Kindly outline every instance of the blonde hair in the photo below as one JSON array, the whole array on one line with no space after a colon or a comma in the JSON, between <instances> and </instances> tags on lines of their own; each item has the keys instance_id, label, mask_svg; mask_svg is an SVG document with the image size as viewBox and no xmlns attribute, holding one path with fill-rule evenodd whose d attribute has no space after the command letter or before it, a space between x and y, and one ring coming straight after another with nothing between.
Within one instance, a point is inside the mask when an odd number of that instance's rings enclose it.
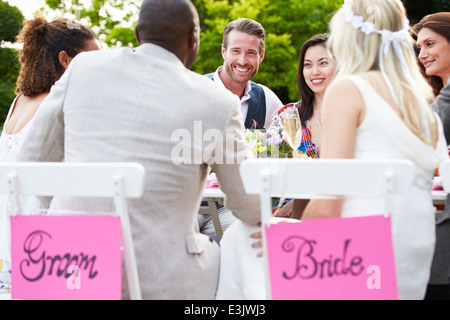
<instances>
[{"instance_id":1,"label":"blonde hair","mask_svg":"<svg viewBox=\"0 0 450 320\"><path fill-rule=\"evenodd\" d=\"M387 56L383 57L384 69L392 84L395 93L397 97L402 118L410 130L424 142L431 145L437 138L437 126L436 119L433 113L427 112L430 134L429 138L423 133L427 129L423 127L422 116L423 104L427 103L431 111L431 104L434 99L433 91L421 73L413 48L413 40L411 36L408 43L400 42L405 59L410 71L410 75L404 73L399 59L391 44ZM362 74L372 71L380 71L380 54L385 54L380 51L382 40L382 35L374 32L367 35L359 29L354 28L351 23L347 22L344 12L341 8L334 16L330 24L330 34L328 45L337 62L336 80L346 75L355 74ZM403 27L403 22L406 16L406 11L400 0L358 0L352 1L351 6L355 15L362 16L365 21L373 23L378 30L400 31Z\"/></svg>"}]
</instances>

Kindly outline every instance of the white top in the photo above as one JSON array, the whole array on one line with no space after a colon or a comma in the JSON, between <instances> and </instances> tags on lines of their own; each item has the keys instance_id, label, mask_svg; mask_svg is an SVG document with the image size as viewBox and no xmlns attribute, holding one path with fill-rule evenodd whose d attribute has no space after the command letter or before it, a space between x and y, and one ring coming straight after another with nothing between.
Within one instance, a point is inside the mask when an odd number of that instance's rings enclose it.
<instances>
[{"instance_id":1,"label":"white top","mask_svg":"<svg viewBox=\"0 0 450 320\"><path fill-rule=\"evenodd\" d=\"M10 293L11 287L11 252L10 229L10 224L9 215L11 211L11 204L8 200L8 196L0 195L0 294ZM33 120L32 118L19 133L9 135L3 128L0 138L0 162L14 162L18 150L22 142L24 137L28 131ZM21 198L22 209L26 212L33 212L37 208L41 208L36 197L27 197L25 198ZM4 124L4 128L5 128L15 106L17 100L20 95L18 95L14 100L11 106Z\"/></svg>"},{"instance_id":2,"label":"white top","mask_svg":"<svg viewBox=\"0 0 450 320\"><path fill-rule=\"evenodd\" d=\"M10 226L9 215L8 213L10 208L9 203L7 200L7 196L1 195L0 198L0 294L10 293L11 287L11 260L10 237ZM0 161L5 162L9 162L13 161L19 146L28 126L27 124L21 131L16 134L10 135L6 133L4 129L0 137ZM4 128L5 128L8 121L11 115L17 99L16 96L11 106L4 124Z\"/></svg>"},{"instance_id":3,"label":"white top","mask_svg":"<svg viewBox=\"0 0 450 320\"><path fill-rule=\"evenodd\" d=\"M3 130L0 137L0 161L6 162L13 161L24 135L25 135L29 126L31 122L27 123L23 129L19 132L11 135L6 133L5 128L6 126L15 106L17 100L20 95L20 93L14 100L10 108L7 116L4 123Z\"/></svg>"},{"instance_id":4,"label":"white top","mask_svg":"<svg viewBox=\"0 0 450 320\"><path fill-rule=\"evenodd\" d=\"M264 128L269 128L272 123L273 119L283 105L281 101L272 90L267 87L263 85L258 83L263 89L265 94L266 104L266 118ZM249 93L251 89L250 81L249 81L246 88L243 96L241 99L241 109L243 116L244 122L246 118L248 111L248 105L250 97ZM213 75L214 82L226 88L219 76L219 71L220 73L224 66L220 66Z\"/></svg>"},{"instance_id":5,"label":"white top","mask_svg":"<svg viewBox=\"0 0 450 320\"><path fill-rule=\"evenodd\" d=\"M435 170L440 162L448 158L442 127L438 118L440 134L438 146L435 150L418 139L407 127L391 107L366 80L358 76L352 76L348 77L359 89L364 99L366 108L365 118L357 130L355 153L354 159L365 159L387 158L396 159L410 159L416 166L416 176L414 183L405 195L396 198L391 214L393 242L399 292L399 299L423 299L426 291L434 249L435 237L435 209L431 196L431 181ZM377 199L354 199L345 200L342 211L342 217L353 217L379 214L384 211L384 201ZM425 154L428 158L422 162L420 154Z\"/></svg>"}]
</instances>

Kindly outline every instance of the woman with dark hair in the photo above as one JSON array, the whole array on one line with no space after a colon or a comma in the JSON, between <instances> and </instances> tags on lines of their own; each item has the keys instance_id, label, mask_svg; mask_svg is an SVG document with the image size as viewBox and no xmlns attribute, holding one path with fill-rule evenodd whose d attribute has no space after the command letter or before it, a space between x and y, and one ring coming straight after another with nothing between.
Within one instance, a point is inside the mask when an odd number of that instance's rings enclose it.
<instances>
[{"instance_id":1,"label":"woman with dark hair","mask_svg":"<svg viewBox=\"0 0 450 320\"><path fill-rule=\"evenodd\" d=\"M317 158L319 155L321 136L321 105L325 91L327 87L333 79L334 75L335 67L334 61L326 47L327 36L324 34L314 36L303 44L300 54L297 76L297 84L301 98L300 102L288 104L281 109L280 114L287 107L295 105L298 109L303 129L303 136L302 143L299 148L299 153L307 155L308 157Z\"/></svg>"},{"instance_id":2,"label":"woman with dark hair","mask_svg":"<svg viewBox=\"0 0 450 320\"><path fill-rule=\"evenodd\" d=\"M36 13L33 19L25 22L16 40L24 45L19 54L20 70L16 86L16 96L7 115L0 138L0 162L13 162L17 152L33 118L44 98L48 95L53 84L61 77L71 61L80 52L100 49L98 38L92 30L78 22L63 18L59 18L48 23L41 13ZM0 294L4 293L9 294L11 286L10 271L11 264L9 230L9 205L7 197L1 197L0 203ZM35 198L31 197L22 202L22 208L25 213L30 213L40 207Z\"/></svg>"},{"instance_id":3,"label":"woman with dark hair","mask_svg":"<svg viewBox=\"0 0 450 320\"><path fill-rule=\"evenodd\" d=\"M16 40L24 45L19 55L20 70L16 85L16 92L17 96L10 109L4 125L4 135L17 135L33 117L40 103L48 94L51 87L62 75L72 59L80 52L100 49L98 38L92 30L78 22L71 21L64 18L58 18L51 22L47 22L41 13L36 13L33 19L25 22Z\"/></svg>"},{"instance_id":4,"label":"woman with dark hair","mask_svg":"<svg viewBox=\"0 0 450 320\"><path fill-rule=\"evenodd\" d=\"M423 18L414 28L417 33L417 47L419 51L418 57L425 69L427 76L432 78L431 83L435 93L438 97L433 105L433 107L442 120L447 143L450 143L450 12L440 12L442 13L430 14ZM450 299L450 195L447 199L443 213L439 215L436 221L436 241L429 282L425 299Z\"/></svg>"},{"instance_id":5,"label":"woman with dark hair","mask_svg":"<svg viewBox=\"0 0 450 320\"><path fill-rule=\"evenodd\" d=\"M302 142L298 149L298 153L294 153L293 157L303 157L318 158L322 136L321 117L321 105L326 89L333 79L335 71L335 64L331 55L326 46L326 42L328 38L326 34L320 34L312 37L303 44L300 54L297 76L297 84L301 98L301 102L291 103L286 105L280 111L280 115L286 107L296 106L298 109L302 126ZM292 201L288 200L282 208L275 212L275 216L300 219L304 208L309 201L303 199ZM277 202L274 207L278 206Z\"/></svg>"},{"instance_id":6,"label":"woman with dark hair","mask_svg":"<svg viewBox=\"0 0 450 320\"><path fill-rule=\"evenodd\" d=\"M333 59L326 47L327 36L325 34L314 36L304 43L301 51L297 77L297 82L300 94L302 99L298 104L302 126L308 128L310 132L311 139L316 146L320 146L321 136L321 106L324 94L327 87L333 79L335 70L335 65Z\"/></svg>"},{"instance_id":7,"label":"woman with dark hair","mask_svg":"<svg viewBox=\"0 0 450 320\"><path fill-rule=\"evenodd\" d=\"M16 98L13 102L5 121L1 139L0 150L7 146L9 150L13 147L4 145L5 141L11 140L17 134L23 135L23 129L33 117L43 99L48 95L51 87L62 75L72 59L80 52L100 49L98 38L92 30L78 22L71 21L64 18L58 18L48 23L41 13L36 13L33 19L25 22L16 40L24 45L19 55L20 70L16 85ZM4 160L1 152L0 159Z\"/></svg>"},{"instance_id":8,"label":"woman with dark hair","mask_svg":"<svg viewBox=\"0 0 450 320\"><path fill-rule=\"evenodd\" d=\"M450 12L441 12L439 13L431 14L424 17L419 23L415 25L413 29L417 36L417 47L419 51L418 57L425 69L426 75L428 75L435 94L438 95L447 82L450 76Z\"/></svg>"}]
</instances>

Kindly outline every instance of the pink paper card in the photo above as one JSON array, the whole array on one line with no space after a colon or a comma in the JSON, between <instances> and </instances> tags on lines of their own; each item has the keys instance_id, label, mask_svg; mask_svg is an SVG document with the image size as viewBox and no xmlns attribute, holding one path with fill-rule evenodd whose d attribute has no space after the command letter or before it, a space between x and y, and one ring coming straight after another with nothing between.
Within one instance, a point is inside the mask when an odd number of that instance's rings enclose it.
<instances>
[{"instance_id":1,"label":"pink paper card","mask_svg":"<svg viewBox=\"0 0 450 320\"><path fill-rule=\"evenodd\" d=\"M218 184L217 179L209 179L209 177L206 181L205 186L206 189L219 189L219 185Z\"/></svg>"},{"instance_id":2,"label":"pink paper card","mask_svg":"<svg viewBox=\"0 0 450 320\"><path fill-rule=\"evenodd\" d=\"M337 218L310 220L297 223L288 223L266 226L266 232L268 260L272 299L277 300L393 300L398 299L398 294L390 223L390 219L383 216L371 216L356 218Z\"/></svg>"},{"instance_id":3,"label":"pink paper card","mask_svg":"<svg viewBox=\"0 0 450 320\"><path fill-rule=\"evenodd\" d=\"M13 299L45 300L121 300L122 275L121 254L121 229L120 218L113 216L74 215L72 216L19 216L11 217L11 239L12 253L11 282Z\"/></svg>"}]
</instances>

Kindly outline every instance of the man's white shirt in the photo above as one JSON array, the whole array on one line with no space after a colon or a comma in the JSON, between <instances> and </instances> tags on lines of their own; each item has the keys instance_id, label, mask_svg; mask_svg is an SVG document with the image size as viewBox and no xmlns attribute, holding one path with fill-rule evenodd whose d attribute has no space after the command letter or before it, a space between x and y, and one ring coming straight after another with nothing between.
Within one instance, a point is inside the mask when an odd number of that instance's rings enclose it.
<instances>
[{"instance_id":1,"label":"man's white shirt","mask_svg":"<svg viewBox=\"0 0 450 320\"><path fill-rule=\"evenodd\" d=\"M281 101L272 90L267 87L263 85L258 83L263 89L265 94L266 104L266 116L265 121L264 128L269 128L272 123L273 119L283 105ZM244 122L248 112L248 105L250 97L249 93L251 90L250 80L247 84L243 97L241 99L241 109L243 116ZM220 66L213 75L214 82L226 88L219 76L219 72L223 71L223 66Z\"/></svg>"}]
</instances>

